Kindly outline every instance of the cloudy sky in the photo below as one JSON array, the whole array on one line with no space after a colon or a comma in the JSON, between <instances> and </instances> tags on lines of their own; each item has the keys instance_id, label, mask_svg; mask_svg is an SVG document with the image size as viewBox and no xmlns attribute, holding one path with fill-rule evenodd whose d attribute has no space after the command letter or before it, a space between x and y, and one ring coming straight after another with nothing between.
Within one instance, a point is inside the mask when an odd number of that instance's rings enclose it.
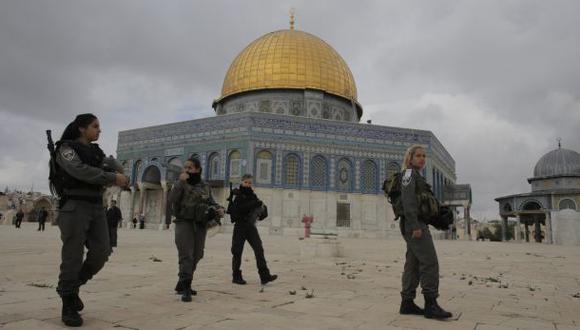
<instances>
[{"instance_id":1,"label":"cloudy sky","mask_svg":"<svg viewBox=\"0 0 580 330\"><path fill-rule=\"evenodd\" d=\"M333 46L348 63L355 77L365 120L370 119L376 124L426 129L434 132L456 160L458 183L471 183L474 196L473 216L492 219L498 213L494 197L530 190L527 181L538 158L557 146L556 138L561 137L565 148L580 150L580 1L447 1L215 1L60 1L3 0L0 5L0 190L6 187L47 191L47 153L44 129L53 129L56 138L77 113L93 112L100 118L103 132L100 142L107 153L115 154L117 131L214 115L210 104L219 94L226 70L237 54L249 43L263 34L288 27L288 9L294 6L297 17L296 28L319 36Z\"/></svg>"}]
</instances>

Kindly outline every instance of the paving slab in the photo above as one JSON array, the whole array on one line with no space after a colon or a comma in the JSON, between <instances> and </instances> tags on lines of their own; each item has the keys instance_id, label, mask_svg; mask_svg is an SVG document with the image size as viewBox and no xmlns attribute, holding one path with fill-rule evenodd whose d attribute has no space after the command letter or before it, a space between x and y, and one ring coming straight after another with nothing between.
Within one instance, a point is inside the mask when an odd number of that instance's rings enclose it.
<instances>
[{"instance_id":1,"label":"paving slab","mask_svg":"<svg viewBox=\"0 0 580 330\"><path fill-rule=\"evenodd\" d=\"M193 286L198 292L191 303L183 303L173 291L177 278L177 254L172 231L119 229L119 245L101 272L79 291L86 306L82 313L86 329L357 329L466 329L489 330L516 329L579 329L580 320L580 248L540 244L450 241L435 241L441 267L440 304L456 315L454 319L446 321L429 320L419 316L399 316L401 272L403 268L405 247L403 240L338 239L344 252L342 257L314 258L300 258L301 241L296 237L262 236L269 266L280 279L261 288L251 248L246 245L242 272L249 284L242 286L231 284L231 235L220 234L208 239L205 254L194 277ZM24 224L20 230L10 226L0 226L0 329L63 329L60 319L60 300L56 293L61 244L58 229L51 226L44 232L37 232L35 224ZM422 296L415 301L422 306Z\"/></svg>"}]
</instances>

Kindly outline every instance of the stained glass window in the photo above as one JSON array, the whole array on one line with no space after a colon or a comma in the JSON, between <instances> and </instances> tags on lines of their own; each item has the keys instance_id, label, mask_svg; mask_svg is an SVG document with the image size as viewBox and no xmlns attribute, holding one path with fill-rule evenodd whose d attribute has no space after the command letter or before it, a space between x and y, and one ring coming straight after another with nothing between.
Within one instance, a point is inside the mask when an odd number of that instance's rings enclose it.
<instances>
[{"instance_id":1,"label":"stained glass window","mask_svg":"<svg viewBox=\"0 0 580 330\"><path fill-rule=\"evenodd\" d=\"M310 164L311 168L310 173L310 185L312 188L325 189L327 186L327 178L328 168L327 163L325 158L321 156L316 156L312 158Z\"/></svg>"},{"instance_id":2,"label":"stained glass window","mask_svg":"<svg viewBox=\"0 0 580 330\"><path fill-rule=\"evenodd\" d=\"M292 154L291 154L286 157L285 162L285 182L283 183L290 185L298 185L299 183L299 159L296 155Z\"/></svg>"},{"instance_id":3,"label":"stained glass window","mask_svg":"<svg viewBox=\"0 0 580 330\"><path fill-rule=\"evenodd\" d=\"M257 178L256 176L257 183L266 184L270 184L272 180L272 158L273 160L272 154L268 151L264 150L257 153L257 161L256 165L257 169Z\"/></svg>"},{"instance_id":4,"label":"stained glass window","mask_svg":"<svg viewBox=\"0 0 580 330\"><path fill-rule=\"evenodd\" d=\"M351 162L347 159L344 158L338 161L336 173L336 186L338 190L342 190L347 191L352 189L352 177L351 179L352 166Z\"/></svg>"},{"instance_id":5,"label":"stained glass window","mask_svg":"<svg viewBox=\"0 0 580 330\"><path fill-rule=\"evenodd\" d=\"M378 185L378 171L376 163L371 160L365 160L362 165L361 174L361 191L364 193L375 193Z\"/></svg>"},{"instance_id":6,"label":"stained glass window","mask_svg":"<svg viewBox=\"0 0 580 330\"><path fill-rule=\"evenodd\" d=\"M209 179L219 179L220 157L218 153L214 153L210 155L209 160Z\"/></svg>"}]
</instances>

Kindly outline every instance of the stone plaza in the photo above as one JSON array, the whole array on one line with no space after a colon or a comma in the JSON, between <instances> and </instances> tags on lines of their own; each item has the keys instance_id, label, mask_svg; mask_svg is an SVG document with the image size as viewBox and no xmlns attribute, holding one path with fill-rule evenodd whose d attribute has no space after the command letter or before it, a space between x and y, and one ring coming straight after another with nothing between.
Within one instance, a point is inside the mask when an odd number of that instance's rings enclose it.
<instances>
[{"instance_id":1,"label":"stone plaza","mask_svg":"<svg viewBox=\"0 0 580 330\"><path fill-rule=\"evenodd\" d=\"M392 329L575 329L580 327L580 250L576 247L529 243L506 243L440 240L435 242L441 266L441 304L456 315L450 321L436 321L414 316L398 315L400 279L403 267L405 246L401 239L361 239L339 238L342 256L321 258L300 252L305 244L321 238L302 239L295 237L264 234L263 240L270 269L281 277L261 290L251 249L246 245L242 268L249 285L241 286L231 284L230 234L220 233L208 239L205 254L194 277L194 288L199 292L191 303L183 303L173 291L177 276L177 255L172 231L119 229L119 245L102 271L80 291L86 306L82 313L86 329ZM55 291L59 269L61 245L57 226L49 226L45 232L38 233L34 223L24 223L20 230L8 225L0 226L0 329L61 329L60 300ZM419 295L417 302L422 305L423 299Z\"/></svg>"}]
</instances>

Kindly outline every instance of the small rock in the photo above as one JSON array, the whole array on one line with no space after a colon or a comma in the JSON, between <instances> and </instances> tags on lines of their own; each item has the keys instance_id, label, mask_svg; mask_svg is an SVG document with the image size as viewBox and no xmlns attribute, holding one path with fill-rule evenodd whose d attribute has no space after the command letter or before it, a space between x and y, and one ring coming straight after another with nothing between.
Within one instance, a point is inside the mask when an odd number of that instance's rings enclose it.
<instances>
[{"instance_id":1,"label":"small rock","mask_svg":"<svg viewBox=\"0 0 580 330\"><path fill-rule=\"evenodd\" d=\"M304 285L303 287L302 285L301 290L307 290L307 289Z\"/></svg>"},{"instance_id":2,"label":"small rock","mask_svg":"<svg viewBox=\"0 0 580 330\"><path fill-rule=\"evenodd\" d=\"M353 274L348 274L347 277L347 279L354 279L357 277Z\"/></svg>"},{"instance_id":3,"label":"small rock","mask_svg":"<svg viewBox=\"0 0 580 330\"><path fill-rule=\"evenodd\" d=\"M294 290L290 290L289 293L291 295L296 295L296 291Z\"/></svg>"},{"instance_id":4,"label":"small rock","mask_svg":"<svg viewBox=\"0 0 580 330\"><path fill-rule=\"evenodd\" d=\"M44 283L37 283L31 282L33 283L29 283L28 286L31 286L41 288L53 288L53 285L51 285Z\"/></svg>"},{"instance_id":5,"label":"small rock","mask_svg":"<svg viewBox=\"0 0 580 330\"><path fill-rule=\"evenodd\" d=\"M470 287L473 283L474 282L470 280L468 283L469 286L470 284Z\"/></svg>"},{"instance_id":6,"label":"small rock","mask_svg":"<svg viewBox=\"0 0 580 330\"><path fill-rule=\"evenodd\" d=\"M309 299L314 297L314 293L313 295L314 290L312 289L311 291L306 293L305 298Z\"/></svg>"}]
</instances>

